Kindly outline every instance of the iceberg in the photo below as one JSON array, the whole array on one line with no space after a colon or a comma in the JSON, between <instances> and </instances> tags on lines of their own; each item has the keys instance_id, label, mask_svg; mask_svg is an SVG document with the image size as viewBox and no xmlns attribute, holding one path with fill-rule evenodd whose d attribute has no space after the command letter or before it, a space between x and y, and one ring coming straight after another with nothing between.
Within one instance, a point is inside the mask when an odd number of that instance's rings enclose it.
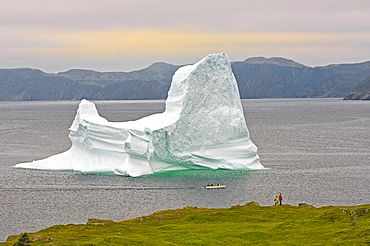
<instances>
[{"instance_id":1,"label":"iceberg","mask_svg":"<svg viewBox=\"0 0 370 246\"><path fill-rule=\"evenodd\" d=\"M121 122L110 122L99 115L94 103L84 99L80 103L74 120L70 128L69 137L72 143L71 148L64 152L44 159L26 163L16 164L17 168L24 168L54 170L70 170L84 172L114 172L115 174L135 177L171 170L208 169L264 169L257 154L257 148L250 138L242 108L239 92L229 59L225 53L208 55L195 64L181 67L174 74L166 103L165 112L148 116L135 121Z\"/></svg>"}]
</instances>

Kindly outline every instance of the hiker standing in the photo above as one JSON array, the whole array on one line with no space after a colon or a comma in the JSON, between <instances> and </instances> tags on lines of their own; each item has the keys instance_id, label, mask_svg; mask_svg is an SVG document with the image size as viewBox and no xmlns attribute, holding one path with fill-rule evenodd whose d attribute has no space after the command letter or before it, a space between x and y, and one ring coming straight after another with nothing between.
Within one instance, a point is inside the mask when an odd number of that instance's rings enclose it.
<instances>
[{"instance_id":1,"label":"hiker standing","mask_svg":"<svg viewBox=\"0 0 370 246\"><path fill-rule=\"evenodd\" d=\"M281 193L280 193L278 197L278 199L281 206L282 204L283 197Z\"/></svg>"},{"instance_id":2,"label":"hiker standing","mask_svg":"<svg viewBox=\"0 0 370 246\"><path fill-rule=\"evenodd\" d=\"M278 197L277 195L274 199L274 205L278 205L279 201Z\"/></svg>"}]
</instances>

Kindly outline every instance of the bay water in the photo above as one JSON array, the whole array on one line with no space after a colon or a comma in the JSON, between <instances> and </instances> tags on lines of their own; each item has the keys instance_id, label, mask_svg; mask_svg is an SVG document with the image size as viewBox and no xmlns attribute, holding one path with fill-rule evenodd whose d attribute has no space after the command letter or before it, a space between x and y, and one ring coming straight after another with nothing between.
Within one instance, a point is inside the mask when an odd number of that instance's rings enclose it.
<instances>
[{"instance_id":1,"label":"bay water","mask_svg":"<svg viewBox=\"0 0 370 246\"><path fill-rule=\"evenodd\" d=\"M258 148L262 164L268 169L251 171L241 170L207 170L167 172L135 178L112 175L100 175L75 172L45 171L13 168L15 164L44 158L65 151L71 146L68 129L74 118L79 102L62 101L44 102L0 102L0 185L0 241L5 241L8 236L25 232L33 232L57 224L86 223L88 218L110 219L117 221L146 215L161 210L182 208L188 206L218 208L225 208L254 201L262 205L272 205L275 196L282 192L286 204L296 205L306 203L316 206L370 204L370 101L344 101L338 98L330 99L254 99L242 100L245 115L251 138ZM135 120L154 113L163 112L165 105L164 101L95 101L99 113L110 121L120 121ZM208 183L225 183L227 188L218 190L207 190L202 187Z\"/></svg>"}]
</instances>

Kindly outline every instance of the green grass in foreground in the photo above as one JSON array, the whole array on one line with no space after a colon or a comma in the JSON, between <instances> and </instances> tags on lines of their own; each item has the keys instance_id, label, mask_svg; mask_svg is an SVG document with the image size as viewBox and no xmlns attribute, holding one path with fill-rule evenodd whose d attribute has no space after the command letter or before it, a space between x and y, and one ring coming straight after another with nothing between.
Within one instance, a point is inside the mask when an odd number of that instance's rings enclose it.
<instances>
[{"instance_id":1,"label":"green grass in foreground","mask_svg":"<svg viewBox=\"0 0 370 246\"><path fill-rule=\"evenodd\" d=\"M34 241L31 245L173 245L370 245L370 205L348 206L327 206L319 208L303 204L296 206L287 205L279 206L260 206L253 201L244 205L221 209L215 209L188 207L181 209L161 211L150 215L128 220L117 222L109 220L89 219L87 224L56 225L34 233L29 233L30 239ZM9 237L7 242L0 243L0 245L13 245L21 237L18 235Z\"/></svg>"}]
</instances>

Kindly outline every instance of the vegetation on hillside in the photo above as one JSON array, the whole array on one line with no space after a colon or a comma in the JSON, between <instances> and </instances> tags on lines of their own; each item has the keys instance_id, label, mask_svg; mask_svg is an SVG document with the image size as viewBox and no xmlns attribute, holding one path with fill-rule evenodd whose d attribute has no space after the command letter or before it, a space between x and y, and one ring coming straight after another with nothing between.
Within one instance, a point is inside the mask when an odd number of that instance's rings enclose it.
<instances>
[{"instance_id":1,"label":"vegetation on hillside","mask_svg":"<svg viewBox=\"0 0 370 246\"><path fill-rule=\"evenodd\" d=\"M128 220L116 222L109 220L89 219L87 224L56 225L34 233L28 233L34 245L166 245L370 245L370 205L346 206L327 206L318 208L305 204L297 206L285 205L279 206L260 206L253 201L242 206L238 205L230 208L216 209L189 207L181 209L161 211L150 215ZM22 235L9 237L7 242L0 243L0 245L13 245Z\"/></svg>"}]
</instances>

